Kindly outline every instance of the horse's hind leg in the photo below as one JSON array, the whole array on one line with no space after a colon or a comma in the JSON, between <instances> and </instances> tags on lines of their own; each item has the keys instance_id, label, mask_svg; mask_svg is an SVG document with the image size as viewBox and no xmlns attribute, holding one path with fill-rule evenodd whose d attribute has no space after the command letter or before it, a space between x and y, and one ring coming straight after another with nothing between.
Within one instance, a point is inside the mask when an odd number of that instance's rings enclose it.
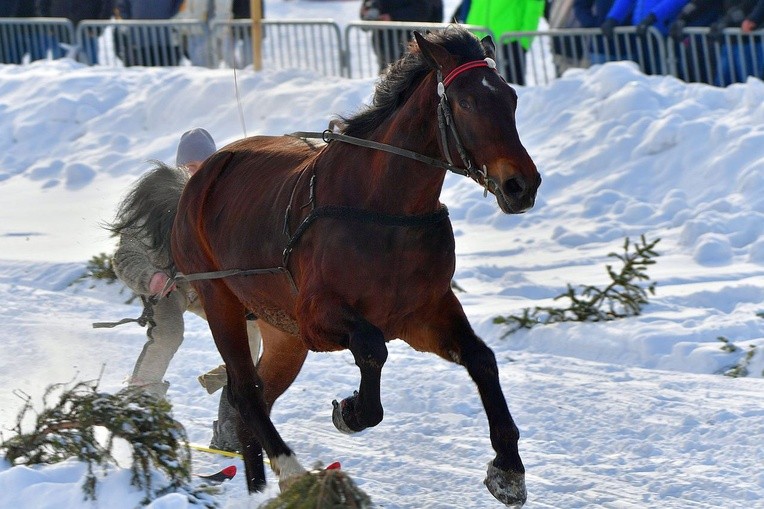
<instances>
[{"instance_id":1,"label":"horse's hind leg","mask_svg":"<svg viewBox=\"0 0 764 509\"><path fill-rule=\"evenodd\" d=\"M256 372L252 359L248 341L244 307L221 281L213 281L197 285L197 288L202 299L210 328L217 347L226 365L228 376L228 396L232 405L238 412L244 426L239 426L240 432L239 439L242 444L249 492L261 491L265 485L264 470L262 466L262 448L265 450L271 462L272 469L278 474L281 481L305 471L296 459L292 451L282 439L269 417L269 411L263 396L262 383Z\"/></svg>"},{"instance_id":2,"label":"horse's hind leg","mask_svg":"<svg viewBox=\"0 0 764 509\"><path fill-rule=\"evenodd\" d=\"M423 325L414 327L403 339L417 350L433 352L446 359L464 366L477 387L488 419L491 443L496 453L495 459L489 463L485 484L494 497L509 506L519 507L526 502L525 470L518 451L519 431L512 418L500 385L497 362L494 353L473 331L456 297L450 293L439 308L432 311L429 316L421 317Z\"/></svg>"},{"instance_id":3,"label":"horse's hind leg","mask_svg":"<svg viewBox=\"0 0 764 509\"><path fill-rule=\"evenodd\" d=\"M298 337L281 331L266 323L260 323L263 341L263 353L257 366L257 373L263 383L263 394L269 413L277 398L283 394L291 385L299 373L307 356L308 350Z\"/></svg>"},{"instance_id":4,"label":"horse's hind leg","mask_svg":"<svg viewBox=\"0 0 764 509\"><path fill-rule=\"evenodd\" d=\"M380 330L361 318L350 336L348 346L360 371L361 380L359 389L354 395L344 399L339 403L333 400L333 422L337 429L346 433L352 433L360 431L368 427L376 426L383 418L383 409L380 397L380 387L381 371L388 354L383 335Z\"/></svg>"}]
</instances>

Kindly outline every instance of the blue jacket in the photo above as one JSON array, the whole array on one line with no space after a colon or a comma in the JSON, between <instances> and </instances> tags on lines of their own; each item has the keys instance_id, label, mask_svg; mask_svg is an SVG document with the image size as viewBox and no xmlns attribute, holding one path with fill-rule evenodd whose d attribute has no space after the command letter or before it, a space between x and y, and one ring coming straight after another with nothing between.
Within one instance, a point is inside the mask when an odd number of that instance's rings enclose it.
<instances>
[{"instance_id":1,"label":"blue jacket","mask_svg":"<svg viewBox=\"0 0 764 509\"><path fill-rule=\"evenodd\" d=\"M607 18L613 18L621 24L626 24L637 25L649 15L654 14L658 20L652 25L659 30L662 34L667 35L671 24L677 18L683 7L687 4L689 0L616 0L613 6L607 14Z\"/></svg>"},{"instance_id":2,"label":"blue jacket","mask_svg":"<svg viewBox=\"0 0 764 509\"><path fill-rule=\"evenodd\" d=\"M761 28L762 21L764 21L764 0L759 0L753 9L745 18L757 23L757 29Z\"/></svg>"}]
</instances>

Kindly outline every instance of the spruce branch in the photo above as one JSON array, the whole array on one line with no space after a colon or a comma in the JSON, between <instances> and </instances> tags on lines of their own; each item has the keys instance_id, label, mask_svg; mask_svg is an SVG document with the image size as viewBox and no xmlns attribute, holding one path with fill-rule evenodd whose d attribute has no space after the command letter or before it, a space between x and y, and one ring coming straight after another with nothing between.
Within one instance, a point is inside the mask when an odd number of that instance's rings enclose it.
<instances>
[{"instance_id":1,"label":"spruce branch","mask_svg":"<svg viewBox=\"0 0 764 509\"><path fill-rule=\"evenodd\" d=\"M612 252L607 255L621 262L621 268L617 271L612 264L606 264L606 271L611 281L606 287L582 286L578 290L569 284L565 292L555 297L555 301L567 302L567 306L562 307L546 306L537 306L533 308L525 308L520 315L497 316L493 319L493 323L505 325L509 327L502 337L509 335L521 329L529 329L537 325L572 321L583 322L594 322L607 321L639 315L648 301L648 295L654 295L656 283L652 282L643 287L642 283L651 280L647 274L647 268L656 263L655 257L660 255L654 250L660 239L648 242L643 234L638 242L632 242L626 237L621 253Z\"/></svg>"},{"instance_id":2,"label":"spruce branch","mask_svg":"<svg viewBox=\"0 0 764 509\"><path fill-rule=\"evenodd\" d=\"M68 384L53 384L47 388L42 399L43 409L37 413L30 396L17 392L25 400L13 429L14 435L0 444L0 451L12 465L51 464L74 458L87 463L88 468L83 488L85 500L95 500L97 484L96 467L101 467L106 474L109 464L119 465L113 453L116 438L125 440L132 449L131 484L145 492L145 503L168 492L184 492L192 503L214 508L213 500L191 487L191 455L185 431L181 424L171 417L171 403L144 392L129 389L113 394L98 391L98 380ZM169 481L168 485L154 490L152 473L156 470L164 472ZM33 429L25 433L22 424L30 416L34 422ZM97 438L97 427L105 428L107 435L105 441Z\"/></svg>"},{"instance_id":3,"label":"spruce branch","mask_svg":"<svg viewBox=\"0 0 764 509\"><path fill-rule=\"evenodd\" d=\"M113 254L109 254L102 252L100 254L92 256L85 268L85 272L75 280L70 283L70 286L90 280L95 282L104 281L106 285L111 285L117 282L121 282L115 272L113 265ZM130 304L138 298L138 295L132 291L123 284L121 284L120 293L127 292L131 294L124 304ZM93 287L95 283L91 283L91 288Z\"/></svg>"}]
</instances>

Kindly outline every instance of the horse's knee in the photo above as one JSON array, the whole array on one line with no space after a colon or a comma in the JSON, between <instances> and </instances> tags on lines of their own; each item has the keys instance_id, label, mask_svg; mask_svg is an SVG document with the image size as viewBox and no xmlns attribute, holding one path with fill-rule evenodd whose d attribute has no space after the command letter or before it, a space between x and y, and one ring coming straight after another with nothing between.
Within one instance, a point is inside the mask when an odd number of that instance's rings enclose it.
<instances>
[{"instance_id":1,"label":"horse's knee","mask_svg":"<svg viewBox=\"0 0 764 509\"><path fill-rule=\"evenodd\" d=\"M388 357L388 353L382 332L374 326L364 321L350 336L350 343L349 348L353 355L356 365L363 371L368 369L377 371L381 370Z\"/></svg>"},{"instance_id":2,"label":"horse's knee","mask_svg":"<svg viewBox=\"0 0 764 509\"><path fill-rule=\"evenodd\" d=\"M490 374L494 376L498 376L498 368L495 355L491 348L486 345L482 340L478 340L469 348L463 349L461 354L460 363L466 367L469 372L480 371Z\"/></svg>"}]
</instances>

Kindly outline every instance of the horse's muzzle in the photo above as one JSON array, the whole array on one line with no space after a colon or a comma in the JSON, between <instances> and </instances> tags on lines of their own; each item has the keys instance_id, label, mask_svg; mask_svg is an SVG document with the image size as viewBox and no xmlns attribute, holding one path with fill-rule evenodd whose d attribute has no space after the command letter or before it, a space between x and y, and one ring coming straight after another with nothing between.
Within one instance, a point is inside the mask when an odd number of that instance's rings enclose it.
<instances>
[{"instance_id":1,"label":"horse's muzzle","mask_svg":"<svg viewBox=\"0 0 764 509\"><path fill-rule=\"evenodd\" d=\"M541 183L541 176L536 172L531 181L520 175L515 175L508 178L499 184L490 176L488 180L493 180L493 190L498 204L502 211L508 214L519 214L525 212L534 206L537 190Z\"/></svg>"}]
</instances>

